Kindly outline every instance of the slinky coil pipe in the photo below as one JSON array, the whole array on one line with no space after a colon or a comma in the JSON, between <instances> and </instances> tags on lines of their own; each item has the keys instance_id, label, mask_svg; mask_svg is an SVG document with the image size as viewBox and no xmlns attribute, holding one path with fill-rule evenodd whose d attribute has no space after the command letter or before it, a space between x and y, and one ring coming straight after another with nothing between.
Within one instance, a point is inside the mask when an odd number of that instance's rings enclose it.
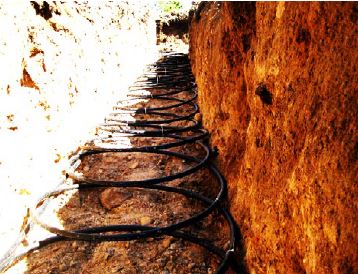
<instances>
[{"instance_id":1,"label":"slinky coil pipe","mask_svg":"<svg viewBox=\"0 0 358 274\"><path fill-rule=\"evenodd\" d=\"M129 94L128 99L118 102L113 111L100 126L99 130L108 136L101 136L98 140L104 142L112 140L116 134L123 137L150 138L157 138L165 142L158 144L148 144L131 147L108 148L89 144L85 146L75 155L71 159L71 168L67 173L67 177L73 180L74 184L45 194L31 211L31 225L38 225L57 235L38 242L38 246L31 248L24 253L14 256L10 256L0 263L0 271L4 271L32 252L52 243L60 241L127 241L167 235L199 245L219 257L221 261L215 273L225 273L229 267L237 274L240 269L235 259L234 253L237 243L236 226L229 212L221 205L226 193L226 182L218 170L210 161L211 150L206 143L207 133L195 116L198 112L198 107L195 102L197 93L187 56L179 53L166 53L160 63L150 65L147 72L131 87L129 91L153 90L157 91L150 94ZM204 209L183 220L164 226L115 225L86 227L78 230L65 230L50 225L41 219L40 209L57 196L71 190L94 189L102 189L106 187L133 188L156 190L168 193L176 193L199 201L204 205ZM173 174L156 178L122 181L100 180L78 176L75 172L84 156L106 153L140 153L170 156L191 163L190 167ZM181 230L202 220L215 210L223 216L227 223L230 230L230 240L229 247L225 250L215 245L209 240ZM202 169L207 169L216 181L219 190L214 198L209 198L197 192L187 189L164 185L169 182L193 174ZM170 148L179 148L188 144L195 144L201 151L202 156L196 157L180 152L171 151ZM141 107L137 108L125 106L140 100L149 100L153 99L164 102L159 106ZM120 117L124 114L151 116L151 119L137 119L133 121L127 121ZM172 97L183 92L190 93L189 99L182 99ZM181 115L174 112L182 107L188 108ZM108 232L112 234L103 234Z\"/></svg>"}]
</instances>

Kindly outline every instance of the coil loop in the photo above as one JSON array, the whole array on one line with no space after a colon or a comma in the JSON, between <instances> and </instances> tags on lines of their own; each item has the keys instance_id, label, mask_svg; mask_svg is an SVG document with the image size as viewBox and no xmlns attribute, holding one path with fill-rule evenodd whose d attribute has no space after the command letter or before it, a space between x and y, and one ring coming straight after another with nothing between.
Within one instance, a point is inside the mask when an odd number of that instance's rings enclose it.
<instances>
[{"instance_id":1,"label":"coil loop","mask_svg":"<svg viewBox=\"0 0 358 274\"><path fill-rule=\"evenodd\" d=\"M219 257L221 261L215 273L223 273L230 267L235 272L239 271L233 254L237 244L236 226L230 214L222 205L226 192L226 182L218 170L210 161L211 151L206 141L208 134L206 130L201 127L201 122L196 116L199 110L195 100L197 96L197 91L187 55L176 53L165 53L160 61L155 64L148 66L148 71L131 87L128 99L117 102L112 112L99 127L97 138L89 142L75 155L71 159L71 168L67 173L67 177L72 180L75 184L45 194L38 202L31 215L33 222L56 235L39 242L39 245L12 259L12 263L32 252L52 243L66 240L99 241L127 241L167 235L197 244ZM202 203L205 207L200 211L185 219L165 226L131 225L113 225L88 227L75 230L65 230L50 225L41 219L40 208L53 198L68 191L101 188L106 187L147 189L179 194ZM84 157L105 153L142 153L154 155L163 155L181 160L189 163L189 167L175 173L159 177L134 180L104 180L78 175L76 170ZM201 221L216 210L226 221L229 231L229 246L225 249L217 246L209 240L190 233L186 228ZM203 194L192 190L171 185L167 183L189 176L202 169L206 169L215 179L218 191L214 197L210 198ZM116 140L121 138L135 138L142 141L130 147L116 146ZM187 145L195 146L199 153L195 156L187 154L182 148ZM149 105L135 107L127 105L136 105L143 100L147 100ZM162 104L150 106L150 100L154 99ZM10 263L2 264L2 270L11 267ZM136 117L129 121L122 116ZM152 144L145 140L158 140Z\"/></svg>"}]
</instances>

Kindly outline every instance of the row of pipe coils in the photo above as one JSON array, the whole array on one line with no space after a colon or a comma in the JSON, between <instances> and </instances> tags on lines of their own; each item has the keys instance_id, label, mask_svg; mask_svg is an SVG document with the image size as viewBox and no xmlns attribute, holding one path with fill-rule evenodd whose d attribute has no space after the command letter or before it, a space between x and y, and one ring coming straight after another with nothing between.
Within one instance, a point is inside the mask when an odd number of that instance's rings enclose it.
<instances>
[{"instance_id":1,"label":"row of pipe coils","mask_svg":"<svg viewBox=\"0 0 358 274\"><path fill-rule=\"evenodd\" d=\"M156 63L149 66L147 72L131 87L128 99L118 102L113 111L107 118L104 124L100 125L98 138L71 158L71 168L66 175L75 183L45 194L38 202L31 214L31 225L39 225L55 235L39 242L38 246L32 248L20 255L6 258L0 266L3 271L30 253L52 243L65 240L100 241L126 241L166 235L185 240L201 246L220 258L220 263L215 273L223 273L230 268L235 272L241 271L234 254L237 242L237 230L234 222L230 214L222 205L226 192L226 182L218 170L210 161L211 151L206 142L208 136L207 131L202 128L200 121L197 117L198 107L195 102L197 93L189 62L187 55L176 53L164 53L162 58ZM41 206L48 203L52 198L71 190L95 189L104 187L137 188L155 190L183 195L191 199L196 199L206 206L203 210L184 220L160 227L140 225L114 225L89 227L77 230L67 230L52 226L41 219ZM163 155L178 158L192 164L188 168L176 173L157 178L150 178L142 180L116 181L100 180L80 176L75 172L84 156L107 153L121 153L136 152ZM225 219L230 231L229 244L226 250L213 244L210 240L196 236L183 228L199 222L215 211ZM210 198L200 193L179 187L169 186L168 182L193 174L201 169L207 169L216 179L218 191L214 198ZM162 141L153 144L140 144L134 147L106 147L105 144L122 137L142 139L156 138ZM170 149L182 147L188 144L196 144L203 152L201 157L196 157ZM152 99L165 102L160 106L138 107L130 107L138 102ZM190 95L181 100L178 95L185 91ZM184 106L186 111L180 115L174 111ZM133 119L123 118L134 114L139 118Z\"/></svg>"}]
</instances>

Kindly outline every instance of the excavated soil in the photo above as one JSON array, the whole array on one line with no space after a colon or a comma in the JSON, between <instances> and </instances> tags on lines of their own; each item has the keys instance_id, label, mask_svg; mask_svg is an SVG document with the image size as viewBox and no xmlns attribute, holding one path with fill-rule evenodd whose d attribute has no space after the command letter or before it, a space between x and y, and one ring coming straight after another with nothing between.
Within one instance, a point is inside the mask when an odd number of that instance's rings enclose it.
<instances>
[{"instance_id":1,"label":"excavated soil","mask_svg":"<svg viewBox=\"0 0 358 274\"><path fill-rule=\"evenodd\" d=\"M190 57L199 92L199 103L203 118L203 124L211 132L211 145L219 150L218 162L228 181L230 208L243 233L247 267L251 273L358 273L358 134L357 57L357 4L352 2L261 3L257 2L207 2L201 4L192 16L190 31Z\"/></svg>"},{"instance_id":2,"label":"excavated soil","mask_svg":"<svg viewBox=\"0 0 358 274\"><path fill-rule=\"evenodd\" d=\"M162 236L158 237L121 242L102 242L64 241L49 244L30 254L27 258L27 274L45 273L187 273L214 273L220 262L219 258L200 246L171 236ZM51 203L65 203L62 207L56 208L52 214L56 214L63 228L67 230L72 230L95 226L122 224L133 224L153 226L164 226L181 221L204 209L204 205L197 200L188 198L179 194L136 188L105 187L101 188L71 191L71 195L66 193L53 197ZM151 153L127 152L119 153L111 152L82 156L80 166L76 169L76 173L90 179L119 181L128 180L140 180L171 175L191 167L192 163L170 156ZM229 240L229 229L222 216L215 211L203 220L185 229L198 236L209 239L219 247L228 248ZM183 187L214 198L219 189L208 169L204 168L186 177L169 182L169 186ZM99 130L97 137L87 143L86 147L117 146L125 143L135 147L165 143L172 140L164 138L153 137L139 138L141 137L114 138L115 133L107 133L106 138L100 138L106 132ZM200 158L205 154L200 145L194 143L169 150L187 154ZM159 107L168 103L163 100L150 99L145 102L136 103L131 107ZM183 106L177 109L177 114L191 111L189 106ZM174 96L179 99L186 99L191 95L184 92ZM148 114L136 114L134 119L141 120L148 118ZM184 126L183 122L174 122L173 126ZM107 123L111 123L112 114L107 119ZM49 221L44 216L44 221Z\"/></svg>"}]
</instances>

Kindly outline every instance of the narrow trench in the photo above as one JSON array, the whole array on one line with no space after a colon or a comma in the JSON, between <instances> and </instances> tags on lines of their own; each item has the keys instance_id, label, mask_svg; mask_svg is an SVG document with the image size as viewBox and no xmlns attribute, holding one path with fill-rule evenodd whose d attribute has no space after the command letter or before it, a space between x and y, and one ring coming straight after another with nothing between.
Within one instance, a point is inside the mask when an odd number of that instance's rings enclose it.
<instances>
[{"instance_id":1,"label":"narrow trench","mask_svg":"<svg viewBox=\"0 0 358 274\"><path fill-rule=\"evenodd\" d=\"M1 267L9 269L26 257L27 273L237 273L244 273L243 269L235 259L237 250L238 232L231 215L225 210L226 186L224 179L211 161L211 150L207 143L208 133L201 126L196 103L197 91L187 55L176 53L165 53L156 63L148 66L146 73L132 86L127 100L118 102L98 130L96 137L78 150L77 154L72 157L72 169L67 172L67 180L59 189L44 196L31 213L27 227L41 227L56 235L40 241L39 245L20 255L9 258L5 267L3 262ZM61 224L51 223L49 216L56 214Z\"/></svg>"}]
</instances>

